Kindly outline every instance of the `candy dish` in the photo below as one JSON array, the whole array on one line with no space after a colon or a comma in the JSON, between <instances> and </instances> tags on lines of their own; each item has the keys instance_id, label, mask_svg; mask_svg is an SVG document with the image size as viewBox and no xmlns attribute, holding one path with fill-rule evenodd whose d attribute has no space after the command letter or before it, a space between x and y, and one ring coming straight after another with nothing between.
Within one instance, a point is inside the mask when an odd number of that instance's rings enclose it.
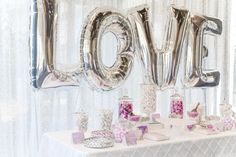
<instances>
[{"instance_id":1,"label":"candy dish","mask_svg":"<svg viewBox=\"0 0 236 157\"><path fill-rule=\"evenodd\" d=\"M190 124L186 125L186 127L189 131L193 131L196 127L197 126L193 124Z\"/></svg>"},{"instance_id":2,"label":"candy dish","mask_svg":"<svg viewBox=\"0 0 236 157\"><path fill-rule=\"evenodd\" d=\"M190 111L189 113L188 111L188 116L191 118L196 118L199 114L199 113L194 111Z\"/></svg>"},{"instance_id":3,"label":"candy dish","mask_svg":"<svg viewBox=\"0 0 236 157\"><path fill-rule=\"evenodd\" d=\"M84 143L83 141L85 147L97 149L101 149L111 147L113 147L114 143L114 140L110 139L111 138L99 137L92 137L84 139Z\"/></svg>"}]
</instances>

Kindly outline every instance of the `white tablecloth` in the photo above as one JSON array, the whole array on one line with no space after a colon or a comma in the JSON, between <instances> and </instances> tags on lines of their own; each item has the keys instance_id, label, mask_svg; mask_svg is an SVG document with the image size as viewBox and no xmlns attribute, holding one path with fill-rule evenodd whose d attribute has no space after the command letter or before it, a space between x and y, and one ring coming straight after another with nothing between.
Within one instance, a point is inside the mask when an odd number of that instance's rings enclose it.
<instances>
[{"instance_id":1,"label":"white tablecloth","mask_svg":"<svg viewBox=\"0 0 236 157\"><path fill-rule=\"evenodd\" d=\"M115 146L111 148L103 149L92 149L84 147L82 144L73 144L71 136L72 131L54 132L48 133L43 136L40 148L40 157L236 157L236 131L229 131L213 135L206 135L193 132L186 131L181 128L175 128L171 131L168 129L162 129L160 132L164 133L170 136L170 140L161 142L151 141L146 140L138 141L138 144L133 146L127 146L123 144L115 144Z\"/></svg>"}]
</instances>

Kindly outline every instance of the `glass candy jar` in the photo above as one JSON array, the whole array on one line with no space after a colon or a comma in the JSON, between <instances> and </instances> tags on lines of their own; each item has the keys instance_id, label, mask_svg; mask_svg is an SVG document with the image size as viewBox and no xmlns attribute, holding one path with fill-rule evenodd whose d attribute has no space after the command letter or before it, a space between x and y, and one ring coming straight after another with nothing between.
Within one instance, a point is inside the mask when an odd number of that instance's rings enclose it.
<instances>
[{"instance_id":1,"label":"glass candy jar","mask_svg":"<svg viewBox=\"0 0 236 157\"><path fill-rule=\"evenodd\" d=\"M232 105L228 104L225 99L224 101L221 105L220 103L220 108L221 122L223 123L223 127L225 128L223 128L226 132L226 130L230 130L236 127L236 120L235 113L232 109Z\"/></svg>"},{"instance_id":2,"label":"glass candy jar","mask_svg":"<svg viewBox=\"0 0 236 157\"><path fill-rule=\"evenodd\" d=\"M103 109L99 111L100 127L100 129L105 130L110 130L112 125L113 114L112 110L107 109Z\"/></svg>"},{"instance_id":3,"label":"glass candy jar","mask_svg":"<svg viewBox=\"0 0 236 157\"><path fill-rule=\"evenodd\" d=\"M123 118L128 119L129 116L132 115L133 115L133 103L131 98L127 96L124 96L120 98L119 101L119 118Z\"/></svg>"},{"instance_id":4,"label":"glass candy jar","mask_svg":"<svg viewBox=\"0 0 236 157\"><path fill-rule=\"evenodd\" d=\"M172 118L181 118L182 120L183 116L183 109L184 111L183 101L181 95L179 94L175 91L175 92L172 96L171 94L170 107L170 113L171 111L170 116Z\"/></svg>"},{"instance_id":5,"label":"glass candy jar","mask_svg":"<svg viewBox=\"0 0 236 157\"><path fill-rule=\"evenodd\" d=\"M232 105L228 104L225 99L224 101L221 105L220 103L220 116L223 117L229 117L233 116Z\"/></svg>"},{"instance_id":6,"label":"glass candy jar","mask_svg":"<svg viewBox=\"0 0 236 157\"><path fill-rule=\"evenodd\" d=\"M88 120L89 118L87 113L83 112L78 112L74 113L74 115L76 119L76 124L78 128L78 130L82 132L86 132L88 127Z\"/></svg>"},{"instance_id":7,"label":"glass candy jar","mask_svg":"<svg viewBox=\"0 0 236 157\"><path fill-rule=\"evenodd\" d=\"M146 114L146 116L151 117L149 116L153 113L155 113L156 109L156 85L154 84L141 84L141 112Z\"/></svg>"}]
</instances>

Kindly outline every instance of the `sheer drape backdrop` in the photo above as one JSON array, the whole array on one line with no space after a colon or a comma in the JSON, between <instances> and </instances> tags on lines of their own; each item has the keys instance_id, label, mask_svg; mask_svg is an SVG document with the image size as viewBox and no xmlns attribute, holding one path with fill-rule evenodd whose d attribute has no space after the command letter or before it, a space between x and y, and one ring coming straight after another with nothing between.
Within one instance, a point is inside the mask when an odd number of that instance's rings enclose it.
<instances>
[{"instance_id":1,"label":"sheer drape backdrop","mask_svg":"<svg viewBox=\"0 0 236 157\"><path fill-rule=\"evenodd\" d=\"M42 90L38 91L31 88L29 78L29 50L28 39L29 41L30 0L0 0L0 83L0 157L31 157L35 156L42 134L46 132L51 131L70 129L74 128L73 113L79 110L83 110L90 113L90 128L97 128L95 118L99 109L106 108L113 109L115 114L113 118L117 118L118 99L124 88L128 89L128 93L134 100L135 112L139 113L139 91L143 76L140 72L140 66L137 60L130 76L124 85L120 88L111 92L101 93L91 90L84 78L81 82L81 86L77 88L68 87L53 89ZM225 98L230 102L232 101L232 65L232 59L230 55L230 44L229 40L230 34L231 0L197 0L113 0L58 0L60 4L58 10L59 18L56 50L58 67L63 64L70 66L77 64L80 61L79 54L81 26L88 13L97 6L112 6L124 10L137 5L146 3L150 5L152 12L152 18L156 43L160 47L162 43L162 37L164 33L164 26L167 15L167 9L168 5L173 4L186 7L192 11L220 18L223 22L223 34L219 37L208 37L205 42L209 49L209 55L204 64L206 68L211 68L218 69L221 73L221 84L216 88L204 89L183 89L181 82L183 75L183 65L181 65L179 78L177 86L185 97L185 104L187 109L191 104L199 101L207 105L207 110L208 114L217 113L218 104ZM116 42L108 36L104 38L103 51L103 60L105 64L111 65L115 59ZM172 91L168 90L163 92L157 91L157 110L165 117L168 115L169 107L169 97Z\"/></svg>"}]
</instances>

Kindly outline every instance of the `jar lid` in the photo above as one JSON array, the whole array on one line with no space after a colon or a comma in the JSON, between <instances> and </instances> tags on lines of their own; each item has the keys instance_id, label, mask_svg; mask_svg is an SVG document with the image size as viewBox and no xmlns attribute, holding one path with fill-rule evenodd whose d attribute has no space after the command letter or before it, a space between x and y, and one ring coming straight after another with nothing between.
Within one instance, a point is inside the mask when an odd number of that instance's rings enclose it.
<instances>
[{"instance_id":1,"label":"jar lid","mask_svg":"<svg viewBox=\"0 0 236 157\"><path fill-rule=\"evenodd\" d=\"M122 96L120 99L119 97L119 101L127 101L132 102L132 98L129 98L131 97L124 95L126 96Z\"/></svg>"},{"instance_id":2,"label":"jar lid","mask_svg":"<svg viewBox=\"0 0 236 157\"><path fill-rule=\"evenodd\" d=\"M174 94L170 96L172 97L177 98L181 98L183 97L179 94L177 89L174 89Z\"/></svg>"}]
</instances>

